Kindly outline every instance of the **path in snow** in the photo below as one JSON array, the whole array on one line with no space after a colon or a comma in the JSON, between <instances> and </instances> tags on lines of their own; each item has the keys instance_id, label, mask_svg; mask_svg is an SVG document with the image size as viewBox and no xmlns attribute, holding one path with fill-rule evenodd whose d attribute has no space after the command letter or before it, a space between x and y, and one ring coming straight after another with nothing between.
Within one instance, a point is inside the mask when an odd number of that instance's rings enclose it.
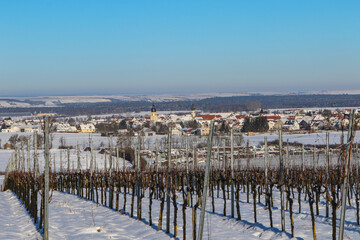
<instances>
[{"instance_id":1,"label":"path in snow","mask_svg":"<svg viewBox=\"0 0 360 240\"><path fill-rule=\"evenodd\" d=\"M0 201L1 205L0 212L0 228L1 226L0 235L0 239L42 239L42 236L38 233L34 224L32 220L27 213L25 209L17 198L13 193L9 191L0 192Z\"/></svg>"},{"instance_id":2,"label":"path in snow","mask_svg":"<svg viewBox=\"0 0 360 240\"><path fill-rule=\"evenodd\" d=\"M136 239L168 239L171 237L162 231L157 231L151 227L146 225L142 222L130 218L126 215L122 215L118 212L112 210L101 206L92 202L81 199L76 196L62 193L54 191L50 205L50 220L49 235L51 239Z\"/></svg>"}]
</instances>

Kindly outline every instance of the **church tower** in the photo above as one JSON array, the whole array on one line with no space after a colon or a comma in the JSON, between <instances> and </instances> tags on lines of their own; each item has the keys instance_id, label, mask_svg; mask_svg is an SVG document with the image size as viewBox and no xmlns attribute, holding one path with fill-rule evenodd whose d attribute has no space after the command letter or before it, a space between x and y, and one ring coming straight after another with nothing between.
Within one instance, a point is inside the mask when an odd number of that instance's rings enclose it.
<instances>
[{"instance_id":1,"label":"church tower","mask_svg":"<svg viewBox=\"0 0 360 240\"><path fill-rule=\"evenodd\" d=\"M195 104L192 104L191 109L191 115L194 120L196 116L196 111L194 105Z\"/></svg>"},{"instance_id":2,"label":"church tower","mask_svg":"<svg viewBox=\"0 0 360 240\"><path fill-rule=\"evenodd\" d=\"M151 109L151 113L150 120L156 122L158 119L156 111L155 104L153 104Z\"/></svg>"}]
</instances>

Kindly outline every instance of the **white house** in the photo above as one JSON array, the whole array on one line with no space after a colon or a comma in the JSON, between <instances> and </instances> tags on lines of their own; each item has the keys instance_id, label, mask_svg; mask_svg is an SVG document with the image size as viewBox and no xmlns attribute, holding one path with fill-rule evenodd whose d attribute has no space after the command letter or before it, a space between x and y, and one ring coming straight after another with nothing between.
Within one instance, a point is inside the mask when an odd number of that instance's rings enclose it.
<instances>
[{"instance_id":1,"label":"white house","mask_svg":"<svg viewBox=\"0 0 360 240\"><path fill-rule=\"evenodd\" d=\"M286 130L293 131L300 130L300 126L298 122L295 120L289 120L285 122L283 126L283 129L288 129Z\"/></svg>"},{"instance_id":2,"label":"white house","mask_svg":"<svg viewBox=\"0 0 360 240\"><path fill-rule=\"evenodd\" d=\"M66 132L68 133L73 132L77 132L77 128L67 123L61 123L56 126L56 131L60 133L64 133Z\"/></svg>"},{"instance_id":3,"label":"white house","mask_svg":"<svg viewBox=\"0 0 360 240\"><path fill-rule=\"evenodd\" d=\"M80 124L79 129L80 127L80 132L87 133L91 133L96 131L94 130L96 130L94 125L92 124Z\"/></svg>"}]
</instances>

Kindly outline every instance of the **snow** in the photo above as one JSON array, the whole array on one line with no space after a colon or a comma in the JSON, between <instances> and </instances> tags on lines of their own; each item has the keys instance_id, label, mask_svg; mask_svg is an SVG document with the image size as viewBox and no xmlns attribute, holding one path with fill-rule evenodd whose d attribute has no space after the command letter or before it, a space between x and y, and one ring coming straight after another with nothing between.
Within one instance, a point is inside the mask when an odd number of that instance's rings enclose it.
<instances>
[{"instance_id":1,"label":"snow","mask_svg":"<svg viewBox=\"0 0 360 240\"><path fill-rule=\"evenodd\" d=\"M174 234L173 216L173 206L171 202L170 235L164 234L166 224L166 215L164 211L162 231L157 231L160 206L160 201L154 198L152 207L153 225L148 227L149 216L148 211L148 197L142 199L142 221L136 221L136 204L134 204L134 218L129 218L131 195L127 193L127 211L125 215L121 215L121 210L117 212L106 207L78 197L74 195L57 192L54 192L50 206L50 236L59 239L68 239L71 235L71 239L168 239ZM220 198L215 198L215 213L211 209L211 198L208 197L205 217L204 238L215 239L239 239L239 235L245 239L291 239L291 228L289 220L289 211L285 210L285 219L286 225L285 232L281 232L280 201L279 191L274 188L273 228L270 227L268 210L264 206L264 195L262 195L261 203L257 203L257 222L254 222L254 215L252 198L250 194L250 202L246 203L246 193L240 192L241 221L230 218L230 200L226 200L227 215L223 217L223 203L222 195L220 191ZM302 211L298 213L298 203L295 196L293 208L294 213L295 239L312 239L311 217L308 202L302 200ZM325 202L320 202L319 210L320 214L315 216L317 239L331 239L331 217L325 218ZM358 239L360 235L360 227L356 225L355 208L350 206L347 210L345 229L345 239ZM178 237L182 240L183 232L182 197L179 193L177 200L178 210ZM191 219L192 211L188 206L186 210L186 232L187 238L191 239L192 229ZM123 194L120 192L119 207L123 202ZM200 209L198 209L196 220L200 220ZM337 224L337 233L339 225L339 218ZM338 208L338 217L341 210Z\"/></svg>"},{"instance_id":2,"label":"snow","mask_svg":"<svg viewBox=\"0 0 360 240\"><path fill-rule=\"evenodd\" d=\"M52 149L50 152L50 168L53 170L60 171L60 169L68 169L68 150ZM11 155L13 151L11 150L2 150L0 153L0 171L5 171L6 167L8 164ZM91 153L82 151L80 154L80 170L90 169L90 165ZM105 154L100 154L95 151L94 154L94 163L97 169L105 169ZM70 170L77 169L78 158L76 149L69 150ZM113 161L114 167L118 166L120 168L126 167L127 168L132 166L129 161L124 160L120 158L113 157ZM41 173L42 172L45 164L44 159L44 154L43 150L38 151L38 159ZM27 166L27 160L25 161L25 169L27 170L28 168L33 169L33 161L32 159L29 166ZM106 156L107 160L107 169L109 166L109 155ZM30 151L31 158L34 155L34 151ZM25 150L25 158L27 158L27 154Z\"/></svg>"},{"instance_id":3,"label":"snow","mask_svg":"<svg viewBox=\"0 0 360 240\"><path fill-rule=\"evenodd\" d=\"M4 172L9 161L11 155L13 151L14 150L5 150L1 149L0 152L0 172Z\"/></svg>"},{"instance_id":4,"label":"snow","mask_svg":"<svg viewBox=\"0 0 360 240\"><path fill-rule=\"evenodd\" d=\"M67 152L64 150L59 150L60 142L61 137L65 139L65 145L76 147L78 144L81 150L89 146L89 140L92 139L97 161L99 169L103 169L105 158L103 154L97 154L99 148L104 147L109 147L109 137L103 137L99 134L77 133L53 133L53 148L51 151L51 156L56 158L56 169L60 169L60 151L62 151L63 167L67 166ZM313 145L322 145L326 144L326 133L314 133L310 134L303 134L283 135L283 140L286 147L286 141L292 142L296 142ZM165 150L167 147L167 136L159 135L160 136L148 137L144 137L142 141L142 149L148 149L155 150L156 141L157 143L158 141L160 150ZM278 139L278 134L260 134L262 135L248 136L244 136L244 145L248 140L250 146L256 146L264 142L264 138L266 135L269 142ZM0 149L0 172L6 171L5 170L13 150L8 150ZM172 138L173 148L185 148L185 140L183 136L175 136ZM194 144L205 143L207 142L207 137L191 136L189 138L190 150ZM330 132L330 136L329 138L330 144L340 144L342 132ZM86 159L87 157L89 167L90 161L90 153L81 152L81 165L83 170L86 166ZM0 133L0 140L2 145L5 144L14 133ZM70 150L70 163L77 167L77 158L75 150ZM137 137L131 137L129 142L133 145L135 145L137 141ZM39 148L38 152L40 160L42 162L43 150ZM117 141L117 137L112 137L111 140L114 147ZM360 142L360 136L358 133L355 137L355 143ZM18 136L32 136L32 134L26 133L22 133ZM119 166L123 166L123 160L119 158ZM125 165L129 168L129 164L126 160ZM343 136L346 142L346 132ZM214 144L216 144L216 137L214 137ZM33 151L31 151L31 156L33 156ZM222 142L220 144L222 147Z\"/></svg>"},{"instance_id":5,"label":"snow","mask_svg":"<svg viewBox=\"0 0 360 240\"><path fill-rule=\"evenodd\" d=\"M160 208L160 200L153 199L153 226L148 226L149 217L148 208L149 201L147 190L142 202L142 220L138 221L129 217L131 194L127 194L127 211L125 215L101 205L73 195L54 191L50 204L50 226L49 233L51 239L168 239L174 236L165 234L166 213L164 209L163 226L162 231L157 231ZM261 196L261 203L257 203L257 214L258 222L254 223L252 195L248 204L246 200L246 193L240 192L240 204L242 220L230 219L230 201L226 200L227 215L223 216L223 201L221 191L219 197L215 199L215 212L211 213L211 197L207 201L205 220L204 238L215 239L237 239L241 238L250 239L290 239L290 231L289 212L286 210L286 231L281 233L279 192L275 187L274 192L274 203L273 214L274 228L270 227L268 211L264 206L264 195ZM40 239L41 237L30 218L19 201L12 192L0 192L0 217L0 239ZM53 147L51 154L52 160L51 167L54 168L54 157L56 170L60 170L60 151L62 156L63 169L67 169L67 151L57 149L61 137L65 138L67 145L75 145L79 144L82 148L88 146L89 134L77 134L54 134ZM294 213L295 235L296 239L312 239L311 217L308 203L302 193L302 211L298 213L298 204L296 190L293 204ZM320 201L320 214L315 217L316 225L316 231L318 239L331 239L331 218L325 218L325 202ZM360 228L356 223L356 211L354 199L352 205L347 207L345 230L345 239L360 239ZM282 139L308 144L325 144L325 133L312 134L284 135ZM248 139L251 145L257 145L264 140L264 136L268 136L268 141L276 140L279 136L267 134L268 135L244 136L245 143ZM183 231L182 200L182 195L178 193L177 203L178 207L178 235L181 240ZM4 171L13 151L0 149L0 171ZM191 239L192 230L191 219L192 209L187 207L186 214L186 238ZM144 143L145 147L154 148L155 142L161 142L166 140L166 136L146 137ZM103 142L106 147L109 139L102 137L98 134L91 134L96 149ZM81 168L84 169L90 162L90 152L81 152ZM70 150L70 167L77 168L77 155L76 150ZM94 151L96 155L96 161L99 169L104 169L105 156ZM330 143L340 143L341 132L331 132L330 137ZM251 158L251 166L261 166L265 163L263 157ZM278 166L278 157L270 156L270 166ZM302 156L291 156L292 164L298 165ZM193 137L190 142L206 142L207 138ZM11 135L2 133L0 137L3 145ZM43 150L38 150L40 166L43 166ZM318 165L323 165L325 160L324 155L319 155ZM173 233L173 208L171 204L171 233ZM314 159L307 157L305 164L310 165L314 163ZM119 206L122 207L124 195L120 193ZM123 159L119 158L118 162L120 169L123 165ZM240 161L241 166L246 166L246 158ZM338 209L337 231L338 233L340 210ZM125 167L131 167L131 164L125 161ZM197 221L200 217L200 208L197 212ZM0 185L3 181L4 176L0 176ZM335 164L337 160L335 155L332 160ZM175 145L183 145L179 140ZM134 214L136 218L136 204L135 204ZM117 138L112 138L114 144ZM359 135L355 140L359 142ZM29 154L33 155L33 149Z\"/></svg>"},{"instance_id":6,"label":"snow","mask_svg":"<svg viewBox=\"0 0 360 240\"><path fill-rule=\"evenodd\" d=\"M82 148L83 147L89 146L89 140L92 139L95 148L98 148L101 143L107 147L109 141L108 137L103 137L97 133L52 133L53 139L53 147L58 148L60 144L60 138L64 137L66 145L75 146L79 144ZM322 132L323 133L299 134L291 134L283 133L283 140L286 141L292 142L296 141L300 143L309 144L325 144L326 137L326 133ZM249 140L250 145L256 145L264 141L264 137L267 135L268 141L277 140L279 135L276 133L268 133L266 134L261 134L253 136L249 136L243 135L245 142ZM1 133L0 134L1 146L8 142L9 138L13 135L17 134L20 136L32 136L31 133ZM165 135L160 135L153 137L144 137L142 141L146 142L150 141L153 148L155 145L155 141L161 141L166 139L168 137ZM339 144L341 138L342 132L330 132L330 144ZM206 142L207 137L191 136L190 139L198 139L195 141ZM356 134L355 142L360 142L360 136ZM114 144L116 143L117 137L111 137ZM185 137L173 136L173 139L180 139ZM137 137L130 137L134 143ZM344 135L346 140L347 133L345 131Z\"/></svg>"},{"instance_id":7,"label":"snow","mask_svg":"<svg viewBox=\"0 0 360 240\"><path fill-rule=\"evenodd\" d=\"M326 133L313 133L309 134L290 134L288 135L284 134L283 137L283 141L286 142L286 141L293 142L304 143L305 145L309 144L310 145L325 145L326 143ZM249 141L251 147L252 146L257 145L262 142L264 142L264 137L267 136L268 141L278 140L278 135L276 134L260 134L262 135L248 136L244 136L244 142ZM329 135L329 143L332 144L340 144L341 142L341 138L342 132L330 132ZM360 135L357 134L355 137L354 142L360 142ZM346 143L347 132L345 132L344 135L344 140Z\"/></svg>"},{"instance_id":8,"label":"snow","mask_svg":"<svg viewBox=\"0 0 360 240\"><path fill-rule=\"evenodd\" d=\"M152 227L144 225L144 222L138 221L130 218L126 215L121 215L120 213L104 207L87 200L81 199L73 195L58 192L54 192L49 207L49 223L50 221L49 234L50 238L55 239L128 239L169 239L170 237L161 231L157 232Z\"/></svg>"},{"instance_id":9,"label":"snow","mask_svg":"<svg viewBox=\"0 0 360 240\"><path fill-rule=\"evenodd\" d=\"M1 205L0 210L0 224L1 228L0 235L0 239L42 239L42 238L25 209L18 200L16 196L10 191L0 192L0 201Z\"/></svg>"},{"instance_id":10,"label":"snow","mask_svg":"<svg viewBox=\"0 0 360 240\"><path fill-rule=\"evenodd\" d=\"M78 145L83 148L89 146L89 140L92 139L95 148L99 148L101 145L108 146L109 142L109 137L103 137L97 133L52 133L53 144L53 148L58 148L60 145L60 139L65 138L65 144L69 146L76 146ZM296 142L307 144L326 144L326 133L322 133L300 134L283 134L283 141ZM264 141L264 137L267 135L268 141L278 140L278 133L268 133L266 134L261 134L253 136L247 136L243 135L245 142L249 140L250 146L257 145ZM150 148L154 149L156 141L161 142L166 142L167 136L165 135L159 135L157 136L143 137L143 145L145 149ZM17 134L20 136L32 136L32 133L4 133L0 132L0 139L2 146L9 141L9 138L13 135ZM330 144L340 144L342 132L330 132ZM190 144L194 142L198 143L207 141L207 136L190 136L189 140ZM181 140L185 140L185 136L173 136L174 147L178 149L181 144ZM355 135L355 142L360 142L360 135ZM112 137L112 141L115 146L118 137ZM129 137L134 144L137 140L137 137ZM344 133L345 141L347 133ZM179 145L176 145L177 142Z\"/></svg>"},{"instance_id":11,"label":"snow","mask_svg":"<svg viewBox=\"0 0 360 240\"><path fill-rule=\"evenodd\" d=\"M129 217L131 195L127 194L127 213L123 215L118 211L112 210L106 207L70 194L53 191L50 206L50 220L49 235L51 239L170 239L173 235L173 206L171 205L170 235L165 234L166 213L164 209L163 226L162 231L157 231L160 201L153 199L153 225L148 227L148 206L149 202L146 196L142 202L142 221L136 221L136 203L134 207L134 218ZM261 199L261 203L257 203L257 223L254 222L252 195L250 202L246 203L246 193L240 192L240 204L242 221L230 218L230 201L226 200L227 215L223 217L223 202L221 191L220 198L215 198L215 213L211 209L211 198L208 197L205 217L204 238L215 239L239 239L239 237L246 239L290 239L289 211L285 210L286 227L285 232L281 232L279 191L274 188L274 203L273 214L274 228L270 227L268 211L263 205L264 195ZM0 239L42 239L36 228L16 197L12 192L0 192L0 201L3 205L0 209L0 224L2 231L0 231ZM296 239L312 239L311 217L307 201L302 201L302 211L298 213L298 202L295 196L293 208L294 212L295 235ZM320 202L319 215L315 217L316 225L316 231L318 239L331 239L331 218L325 218L325 202ZM348 206L345 227L345 239L360 239L360 228L356 223L356 210L352 201L352 206ZM181 240L183 233L182 196L178 195L178 235ZM192 229L191 218L192 208L186 208L186 232L187 238L191 239ZM120 192L119 207L123 205L123 194ZM197 212L197 221L200 217L200 208ZM339 225L339 218L337 224L337 233ZM338 208L338 217L341 210Z\"/></svg>"},{"instance_id":12,"label":"snow","mask_svg":"<svg viewBox=\"0 0 360 240\"><path fill-rule=\"evenodd\" d=\"M11 101L0 101L0 107L7 108L22 107L29 107L32 106L28 103L21 102Z\"/></svg>"}]
</instances>

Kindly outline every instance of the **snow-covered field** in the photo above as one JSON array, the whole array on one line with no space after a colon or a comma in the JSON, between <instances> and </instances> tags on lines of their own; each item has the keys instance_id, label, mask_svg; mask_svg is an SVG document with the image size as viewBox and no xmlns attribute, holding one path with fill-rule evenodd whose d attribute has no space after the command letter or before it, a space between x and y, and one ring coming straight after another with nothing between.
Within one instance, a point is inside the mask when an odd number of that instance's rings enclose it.
<instances>
[{"instance_id":1,"label":"snow-covered field","mask_svg":"<svg viewBox=\"0 0 360 240\"><path fill-rule=\"evenodd\" d=\"M41 235L38 232L32 220L28 214L15 195L9 191L4 192L0 192L0 235L0 239L42 239Z\"/></svg>"},{"instance_id":2,"label":"snow-covered field","mask_svg":"<svg viewBox=\"0 0 360 240\"><path fill-rule=\"evenodd\" d=\"M98 134L70 133L54 133L52 142L53 144L52 155L56 160L57 170L60 166L60 151L58 148L62 138L65 139L65 145L76 147L78 144L81 150L89 146L90 138L93 142L94 149L98 150L101 146L105 147L109 146L110 139L107 137L102 137ZM324 145L326 142L326 133L315 133L313 134L307 134L285 135L283 137L283 141L296 142L314 145ZM167 148L167 136L156 136L154 137L145 137L142 141L142 149L155 149L156 142L158 142L160 150L163 150ZM274 134L268 134L266 135L244 136L244 145L248 140L250 146L255 146L264 141L264 137L267 136L268 141L278 140L278 135ZM13 150L8 150L0 149L0 172L5 170ZM172 141L173 143L173 148L185 148L185 142L184 137L178 136L174 136ZM330 144L340 144L342 132L330 132ZM189 139L190 149L193 144L206 143L207 139L206 137L191 136ZM0 133L0 140L2 145L8 142L13 133ZM84 169L86 166L86 157L89 165L90 157L89 153L81 153L81 164ZM77 166L77 159L75 150L71 150L71 167L74 161L75 168ZM99 169L104 163L104 155L97 154L96 157L98 159ZM63 166L67 166L67 152L63 150L62 152ZM130 140L130 144L135 145L137 141L137 137L132 137ZM114 146L117 141L117 137L112 137L111 140ZM360 136L356 134L355 143L360 142ZM39 158L42 159L43 150L39 150ZM26 133L18 135L33 136L30 134L24 134ZM119 160L120 167L122 165L122 160ZM216 144L216 136L214 139L214 144ZM345 135L345 142L346 140L346 133ZM221 146L222 142L219 143Z\"/></svg>"},{"instance_id":3,"label":"snow-covered field","mask_svg":"<svg viewBox=\"0 0 360 240\"><path fill-rule=\"evenodd\" d=\"M58 192L54 192L49 206L50 208L49 220L50 224L49 231L49 235L51 239L80 239L78 240L88 239L169 239L168 235L161 231L157 232L151 227L146 225L142 222L137 221L110 209L72 195Z\"/></svg>"},{"instance_id":4,"label":"snow-covered field","mask_svg":"<svg viewBox=\"0 0 360 240\"><path fill-rule=\"evenodd\" d=\"M127 206L126 215L121 215L121 211L112 210L106 207L78 197L74 195L58 192L53 192L52 199L50 203L50 226L49 233L51 239L168 239L172 237L174 232L173 216L173 204L171 210L170 235L165 234L166 215L164 210L162 231L157 231L160 205L160 201L154 199L152 212L153 222L152 226L148 226L149 217L148 210L148 197L144 198L142 202L142 221L136 221L136 203L134 207L134 218L129 218L131 195L127 194ZM215 213L212 212L211 200L208 198L205 217L204 234L204 239L291 239L291 234L289 211L285 211L286 225L285 232L281 231L279 192L275 189L273 215L274 227L270 227L269 215L268 211L263 204L264 198L257 205L257 223L254 222L253 202L246 203L246 193L240 194L241 221L230 218L230 201L226 200L227 215L223 217L223 201L221 197L215 199ZM295 197L293 206L294 212L295 239L312 239L312 232L311 219L308 202L302 200L302 209L299 214L297 201ZM322 201L319 208L320 214L315 217L317 239L330 239L332 231L331 218L325 218L325 205ZM345 229L345 239L360 239L360 227L356 225L355 208L350 206L347 210ZM183 238L182 198L180 194L177 200L178 210L178 240ZM192 213L191 208L186 208L186 235L188 239L192 239L192 225L191 221ZM3 192L0 197L6 196L10 202L11 207L21 211L22 207L10 192ZM35 239L38 235L32 230L28 230L27 235L17 235L12 238L13 231L10 231L9 239L15 239L20 236L26 239ZM19 219L18 223L26 222L27 216L23 215ZM119 205L122 206L123 200L123 195L121 192ZM200 209L198 209L196 220L200 219ZM5 234L2 230L0 238ZM32 233L30 238L25 237ZM337 232L339 225L339 219L337 225ZM235 210L235 218L237 217Z\"/></svg>"},{"instance_id":5,"label":"snow-covered field","mask_svg":"<svg viewBox=\"0 0 360 240\"><path fill-rule=\"evenodd\" d=\"M122 216L121 211L112 210L106 207L73 195L54 191L50 204L50 226L49 231L50 239L170 239L174 234L173 215L173 204L171 210L170 235L165 234L166 215L164 210L162 231L157 231L160 205L160 201L154 199L152 212L153 226L148 226L149 217L148 210L148 197L144 198L142 202L142 221L136 221L136 203L134 207L134 218L129 218L131 195L127 194L127 207L126 214ZM254 222L253 202L247 203L245 193L240 194L241 221L230 218L230 201L226 200L227 215L223 217L223 201L221 197L215 199L215 213L212 212L211 199L207 199L207 204L205 217L204 234L204 239L291 239L289 211L285 211L286 225L285 233L281 231L280 202L279 192L274 189L273 228L270 227L269 214L264 205L264 198L257 205L257 223ZM1 215L0 224L1 228L0 239L40 239L40 235L36 230L31 220L20 203L10 191L0 193L0 201L4 207L0 208ZM312 239L311 217L307 201L302 200L302 211L298 213L298 203L295 197L293 206L294 212L295 239ZM315 216L317 239L330 239L332 234L331 217L325 218L325 205L322 201L319 208L320 214ZM352 201L352 206L348 206L345 227L345 239L360 239L360 228L356 223L356 210ZM183 239L182 195L177 198L178 212L178 239ZM191 240L192 226L191 222L192 212L191 208L186 208L186 237ZM119 206L123 205L123 196L121 192ZM198 209L196 219L200 219L200 209ZM339 225L339 219L337 225L337 232ZM235 218L237 217L235 210ZM339 208L338 217L340 212Z\"/></svg>"},{"instance_id":6,"label":"snow-covered field","mask_svg":"<svg viewBox=\"0 0 360 240\"><path fill-rule=\"evenodd\" d=\"M64 137L66 145L74 146L79 145L83 147L89 146L89 139L92 139L95 148L97 148L101 145L108 146L109 141L108 137L103 137L99 134L95 133L91 134L85 133L52 133L53 138L52 142L54 148L58 148L60 144L60 139ZM326 133L297 134L288 134L284 133L283 137L283 141L296 142L315 145L320 144L326 144ZM249 141L250 145L256 145L264 141L264 137L267 136L269 142L270 141L277 140L279 136L275 133L269 134L264 134L252 136L243 136L245 142ZM143 137L143 144L147 149L147 146L154 147L156 141L160 142L165 140L168 136L162 135L152 137ZM330 144L340 144L342 132L330 132ZM15 134L15 133L4 133L0 133L1 146L8 142L10 137ZM192 140L198 142L206 142L207 137L190 136L190 145ZM178 136L173 136L175 142L185 138L184 137ZM17 133L20 136L32 136L32 134L28 133ZM356 134L355 138L355 142L360 142L360 136ZM116 143L117 139L116 137L111 137L114 144ZM136 142L136 137L132 137L132 142ZM346 142L347 132L344 138Z\"/></svg>"},{"instance_id":7,"label":"snow-covered field","mask_svg":"<svg viewBox=\"0 0 360 240\"><path fill-rule=\"evenodd\" d=\"M70 170L77 169L78 160L77 151L75 150L69 150L69 156L67 150L53 149L50 152L50 168L53 170L59 171L62 169L67 171L69 162L70 164ZM109 155L100 154L96 152L93 159L96 169L105 169L105 157L107 165L106 168L109 168ZM12 150L2 150L0 153L0 171L5 171L9 160L13 152ZM82 151L80 155L80 169L84 170L90 168L91 153ZM117 158L113 157L113 168L118 167L120 168L127 167L125 168L133 166L127 161L124 161L121 157ZM44 151L38 151L39 170L42 172L44 168ZM33 169L33 160L34 151L30 151L31 161L29 167ZM27 161L25 159L25 170L29 169L28 168ZM25 151L25 158L27 159L27 153ZM70 160L68 163L68 156Z\"/></svg>"},{"instance_id":8,"label":"snow-covered field","mask_svg":"<svg viewBox=\"0 0 360 240\"><path fill-rule=\"evenodd\" d=\"M163 217L163 231L157 231L160 206L159 200L154 200L153 207L153 226L148 226L149 215L148 210L149 200L146 196L143 200L143 212L141 221L129 218L131 195L127 194L127 215L121 215L121 213L76 196L54 191L50 205L50 239L167 239L173 236L173 224L171 220L171 235L165 234L165 226L166 216ZM253 202L246 203L246 194L241 192L240 197L240 203L242 220L230 219L230 201L226 200L227 215L223 217L223 201L222 197L215 199L215 213L211 213L211 202L208 198L205 220L204 238L211 239L290 239L289 211L286 211L286 231L281 233L279 192L274 188L274 205L273 212L274 228L270 227L268 212L263 205L264 201L263 196L260 204L257 204L257 214L258 222L254 223L253 210ZM41 235L37 232L33 223L21 204L10 191L0 192L0 230L0 239L41 239ZM81 148L87 147L89 142L89 134L54 134L53 144L54 148L51 152L52 161L51 167L59 170L62 161L63 169L67 169L67 151L57 149L60 143L60 138L64 137L67 145L75 146L79 144ZM308 202L302 198L302 211L297 213L298 205L296 192L293 205L294 213L295 235L296 239L312 239L311 220ZM317 235L318 239L331 239L331 218L325 218L325 202L320 202L320 214L315 218ZM345 227L345 239L360 239L360 228L356 223L356 213L355 202L352 202L352 206L348 206ZM284 135L284 140L295 141L307 144L325 144L325 134L303 134L301 135ZM182 205L182 198L180 194L177 199L178 207L178 237L182 240L183 230ZM0 171L4 171L13 151L0 149ZM186 234L188 239L192 239L191 208L186 209ZM91 136L95 149L103 145L107 146L109 140L97 134ZM81 152L80 158L82 169L90 166L90 152ZM244 137L245 141L249 140L250 145L256 145L263 141L264 136ZM160 142L165 140L167 136L157 136L149 139L145 145L153 148L156 140ZM75 150L70 150L70 167L77 168L77 155ZM96 153L96 161L99 169L104 169L105 155ZM340 143L341 133L330 133L330 143ZM0 138L3 145L12 134L1 133ZM43 151L39 150L40 166L43 166ZM267 135L269 141L276 140L278 135ZM258 158L253 164L263 164L263 158ZM277 157L271 157L270 162L277 165ZM324 158L320 157L318 161L319 166L324 163ZM312 164L314 160L307 157L306 164ZM120 157L117 164L122 167L124 162ZM123 203L123 193L120 193L120 207ZM201 141L206 142L206 137L194 140L195 142ZM295 162L300 162L300 156L295 156ZM132 166L125 161L126 168ZM4 176L0 176L0 184L2 183ZM201 210L197 210L197 221ZM112 138L114 145L117 138ZM134 211L136 217L136 203ZM61 151L62 160L59 159ZM358 135L355 141L359 141ZM334 156L333 161L337 161Z\"/></svg>"}]
</instances>

